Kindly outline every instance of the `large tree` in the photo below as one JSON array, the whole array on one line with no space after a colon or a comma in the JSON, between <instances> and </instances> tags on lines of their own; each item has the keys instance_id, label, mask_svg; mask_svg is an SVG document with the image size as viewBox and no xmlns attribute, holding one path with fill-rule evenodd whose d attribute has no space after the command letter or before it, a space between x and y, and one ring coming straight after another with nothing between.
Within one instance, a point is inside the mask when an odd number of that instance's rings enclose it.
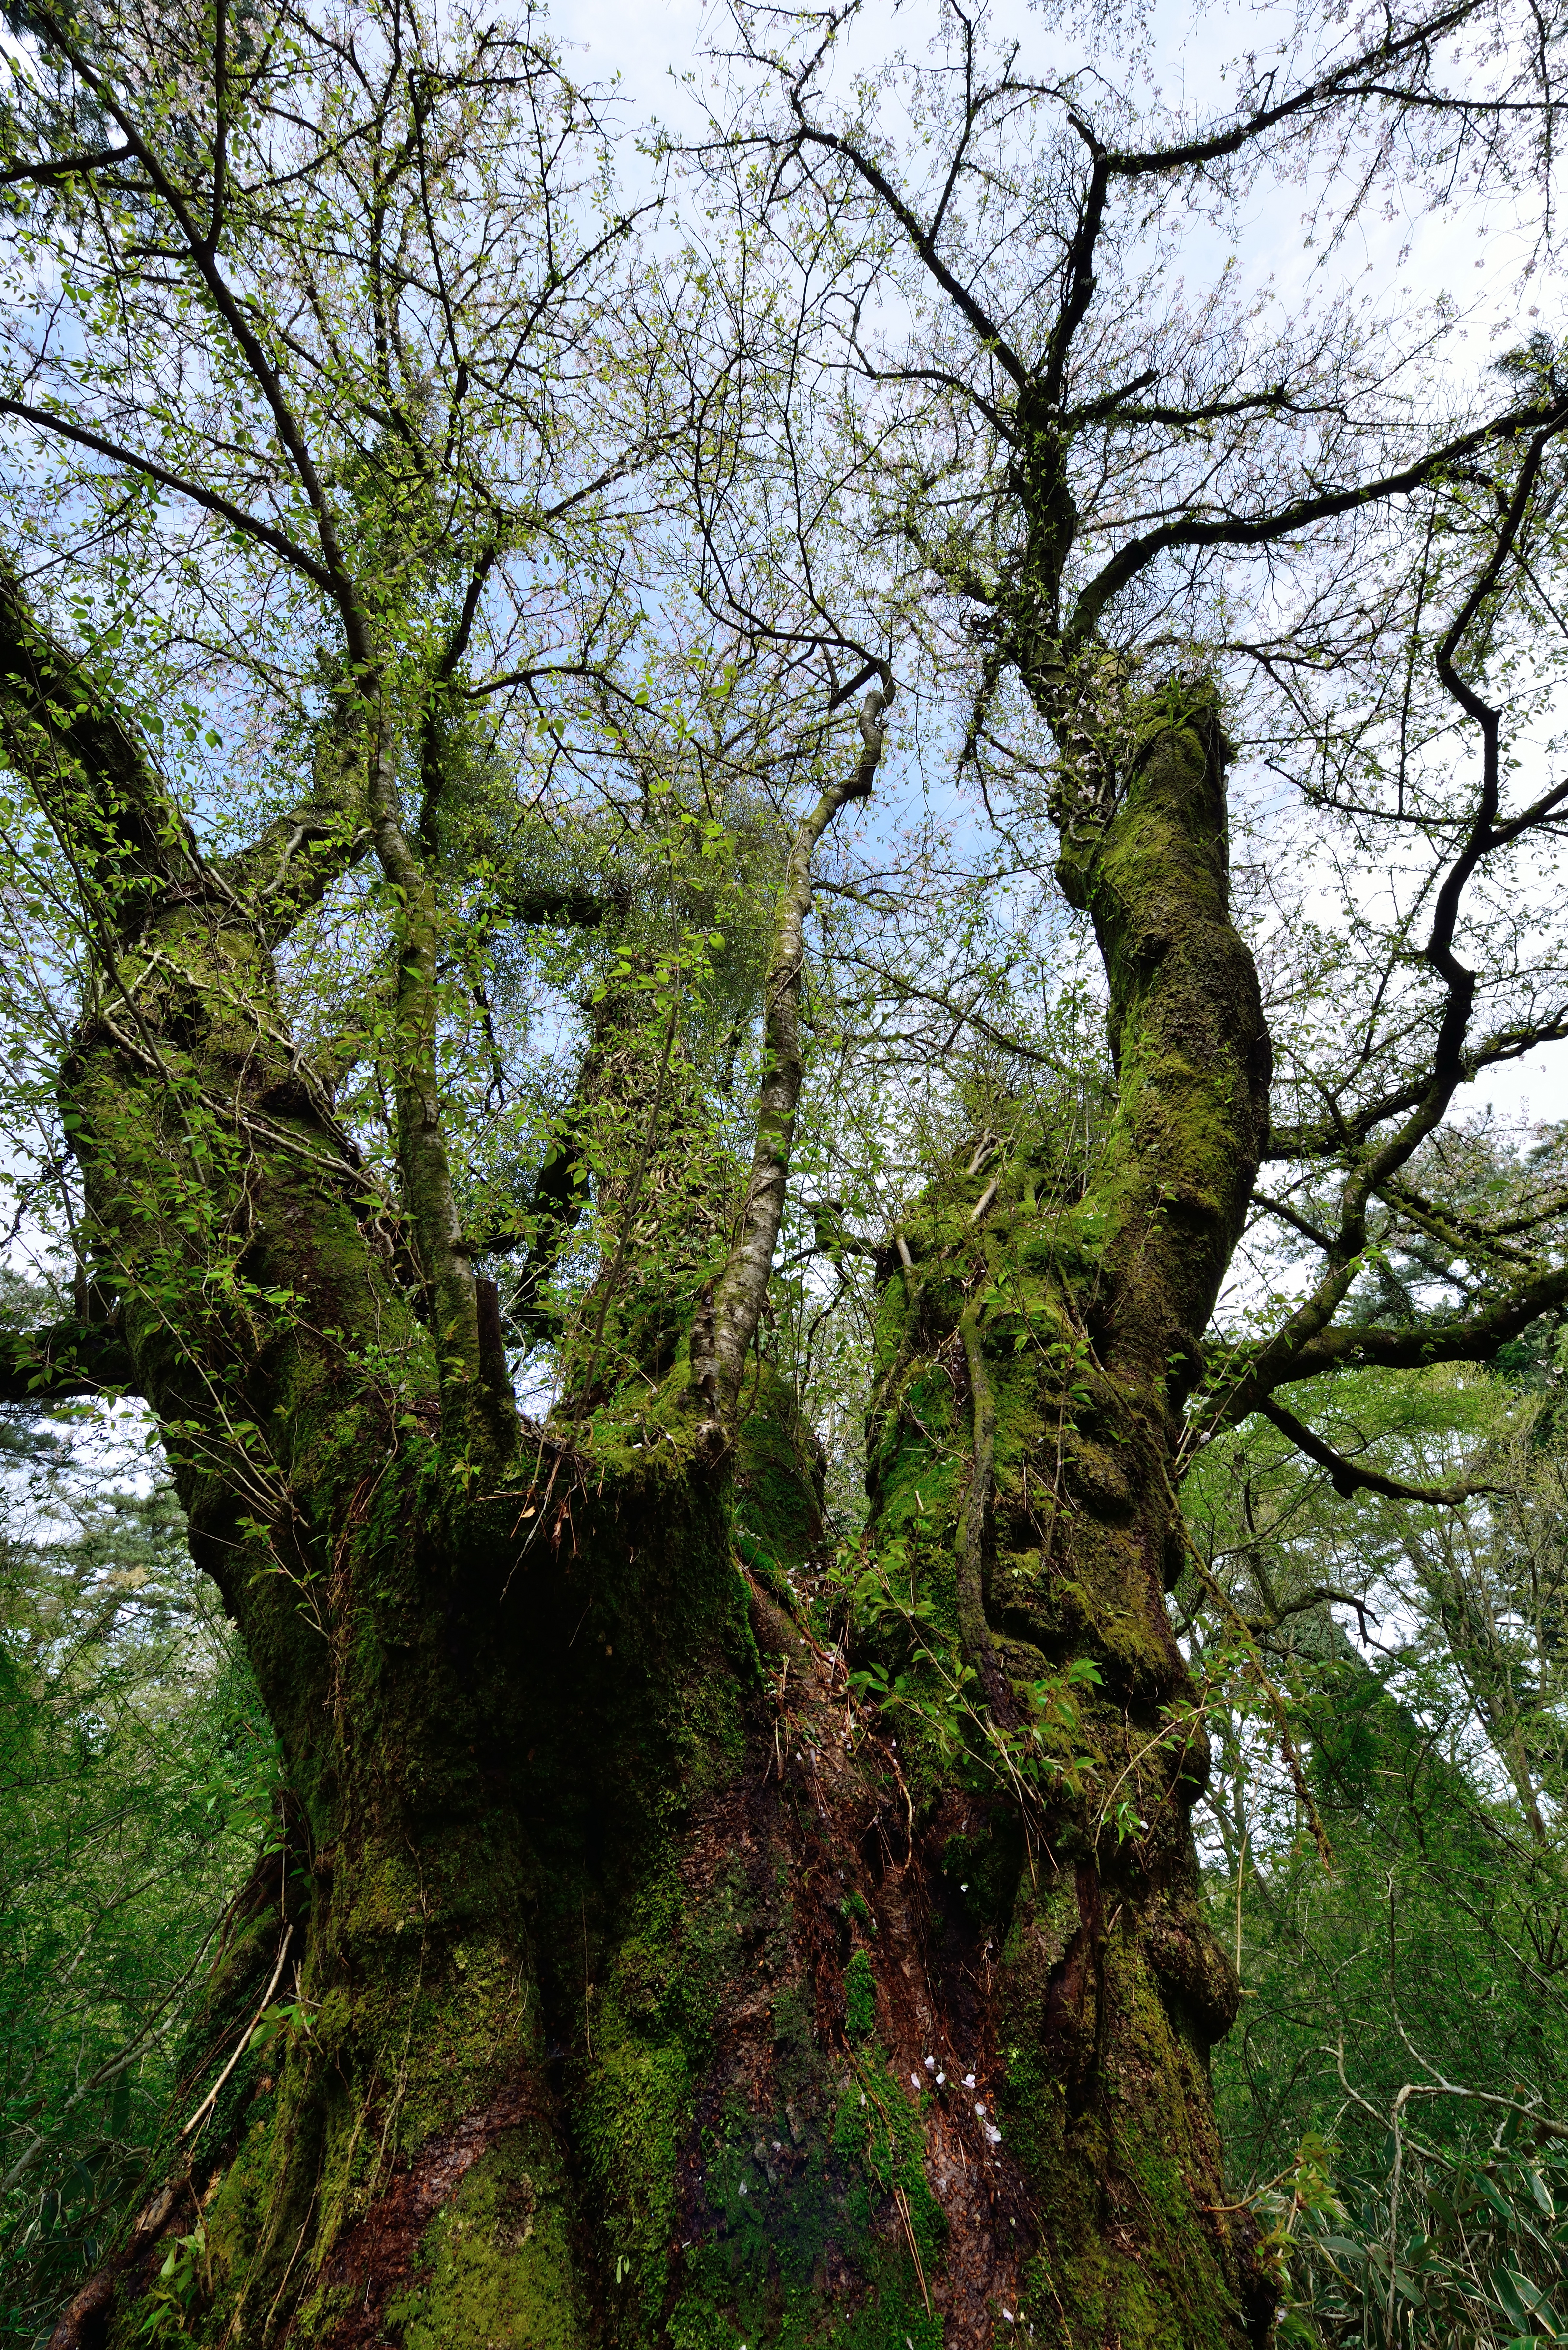
<instances>
[{"instance_id":1,"label":"large tree","mask_svg":"<svg viewBox=\"0 0 1568 2350\"><path fill-rule=\"evenodd\" d=\"M1568 1028L1535 897L1499 879L1568 801L1510 768L1493 667L1528 701L1514 615L1551 615L1563 390L1545 346L1450 413L1407 380L1424 328L1368 350L1342 319L1258 347L1241 320L1156 301L1166 223L1196 191L1230 203L1286 140L1498 168L1553 119L1555 56L1461 5L1282 63L1196 125L984 64L972 26L911 94L916 177L904 176L867 88L846 112L817 100L818 47L782 67L783 111L732 126L706 159L737 234L654 268L612 190L603 122L535 27L429 22L400 6L254 17L226 7L30 14L31 64L11 95L13 541L0 606L13 912L38 943L6 976L23 1101L70 1153L40 1152L35 1216L54 1182L76 1269L69 1313L9 1349L12 1396L129 1390L152 1413L204 1568L239 1627L286 1761L279 1819L196 2015L158 2189L57 2329L62 2346L182 2329L214 2342L898 2341L1238 2344L1267 2328L1272 2280L1224 2187L1205 2067L1237 1988L1201 1918L1189 1819L1208 1746L1162 1595L1183 1561L1178 1482L1195 1442L1251 1412L1366 1482L1277 1399L1336 1365L1484 1357L1568 1293L1553 1186L1497 1211L1437 1180L1430 1154L1469 1077ZM1085 1083L1019 1029L1005 983L955 1000L963 941L893 951L931 862L831 877L847 910L806 977L815 860L840 815L873 794L892 709L963 701L961 757L1014 862L1085 917L1100 962L1110 1056ZM874 1083L888 1037L919 1059L921 1005L993 1049L881 1232L857 1232L840 1195L805 1201L801 1247L874 1284L867 1523L823 1615L820 1461L788 1364L789 1326L816 1296L775 1269L809 1055L815 1120L884 1152L895 1102ZM1341 940L1334 1008L1304 1011L1281 941L1285 1092L1270 1131L1270 1027L1230 891L1221 682L1233 645L1293 686L1277 737L1331 857L1348 832L1399 844L1409 888ZM1266 1159L1286 1170L1270 1210L1323 1257L1304 1299L1260 1334L1210 1325ZM1377 1316L1367 1284L1407 1232L1438 1236L1466 1276L1450 1310ZM863 271L914 307L909 349L869 344L852 297L846 377L825 336ZM1254 548L1311 584L1243 628L1228 556ZM572 1042L570 1086L529 1095L527 1030L553 1017ZM57 1057L24 1031L30 989L66 1013ZM851 968L899 1018L857 1030Z\"/></svg>"}]
</instances>

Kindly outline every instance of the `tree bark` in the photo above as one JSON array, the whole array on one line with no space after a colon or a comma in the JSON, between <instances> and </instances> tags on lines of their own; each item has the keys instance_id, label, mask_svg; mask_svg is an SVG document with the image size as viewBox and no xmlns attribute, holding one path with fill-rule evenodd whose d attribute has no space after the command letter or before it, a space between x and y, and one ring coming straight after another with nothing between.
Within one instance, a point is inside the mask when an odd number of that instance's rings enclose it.
<instances>
[{"instance_id":1,"label":"tree bark","mask_svg":"<svg viewBox=\"0 0 1568 2350\"><path fill-rule=\"evenodd\" d=\"M1203 1922L1189 1814L1208 1773L1208 1742L1162 1601L1182 1562L1176 1452L1202 1332L1234 1246L1266 1137L1269 1048L1252 964L1228 916L1222 734L1208 695L1178 688L1136 712L1131 779L1067 830L1059 874L1067 895L1093 918L1109 983L1116 1107L1098 1145L1035 1126L989 1159L960 1158L908 1224L885 1296L872 1459L873 1543L894 1604L884 1608L885 1670L904 1671L919 1728L902 1763L947 1930L982 1934L986 2066L1002 2136L994 2175L1019 2178L1031 2224L1008 2230L1036 2337L1075 2345L1233 2343L1263 2336L1273 2298L1245 2214L1228 2209L1208 2075L1208 2051L1234 2021L1239 1991L1231 1964ZM992 1794L944 1783L940 1734L947 1719L973 1733L982 1715Z\"/></svg>"},{"instance_id":2,"label":"tree bark","mask_svg":"<svg viewBox=\"0 0 1568 2350\"><path fill-rule=\"evenodd\" d=\"M1064 883L1096 920L1112 983L1120 1101L1085 1182L1042 1127L938 1176L884 1292L861 1650L846 1661L805 1627L794 1592L821 1551L809 1442L765 1362L742 1380L737 1440L715 1468L683 1361L643 1403L606 1405L576 1442L529 1430L508 1465L454 1446L441 1407L462 1368L416 1315L382 1212L280 1022L267 947L243 899L207 887L143 892L65 1076L94 1234L96 1288L117 1298L135 1386L158 1413L201 1561L240 1624L286 1756L290 1801L209 1981L147 2205L112 2260L60 2318L55 2350L143 2340L149 2324L224 2345L1237 2345L1264 2327L1268 2291L1223 2188L1205 2065L1236 2004L1234 1976L1202 1926L1189 1816L1207 1751L1160 1596L1179 1544L1173 1458L1182 1402L1262 1146L1267 1052L1252 972L1226 911L1221 735L1208 705L1147 711L1131 785L1095 833L1066 845ZM880 1662L904 1690L877 1709L847 1670Z\"/></svg>"}]
</instances>

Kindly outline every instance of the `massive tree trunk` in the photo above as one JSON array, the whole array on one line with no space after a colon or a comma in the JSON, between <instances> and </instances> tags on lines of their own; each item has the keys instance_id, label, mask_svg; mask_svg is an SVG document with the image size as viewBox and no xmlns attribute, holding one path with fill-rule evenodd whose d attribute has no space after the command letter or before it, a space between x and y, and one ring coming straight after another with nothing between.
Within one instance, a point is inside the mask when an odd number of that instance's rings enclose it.
<instances>
[{"instance_id":1,"label":"massive tree trunk","mask_svg":"<svg viewBox=\"0 0 1568 2350\"><path fill-rule=\"evenodd\" d=\"M285 858L204 868L113 719L19 612L10 613L14 757L79 849L85 778L97 793L99 984L62 1078L89 1209L95 1293L119 1299L119 1336L82 1340L100 1377L112 1345L161 1427L201 1562L240 1626L285 1753L289 1794L214 1964L147 2204L116 2254L60 2319L55 2350L182 2335L216 2345L629 2345L1041 2344L1192 2350L1262 2338L1269 2295L1223 2187L1205 2064L1235 2009L1235 1980L1202 1925L1189 1814L1207 1752L1161 1596L1179 1555L1175 1447L1197 1347L1248 1198L1265 1117L1266 1047L1252 970L1227 917L1221 736L1209 707L1150 706L1126 788L1064 851L1064 886L1094 917L1111 982L1117 1083L1114 1119L1076 1181L1044 1128L962 1153L888 1250L866 1546L846 1657L802 1604L822 1559L810 1444L775 1374L746 1360L736 1293L772 1245L794 1103L768 1093L741 1249L663 1383L550 1430L509 1425L493 1336L462 1328L462 1247L438 1279L379 1200L283 1025L270 952L287 857L319 844L304 894L358 849L352 790L340 780L280 832ZM771 1003L774 1083L792 1049L798 922L786 906ZM33 1378L69 1383L69 1332L39 1341Z\"/></svg>"},{"instance_id":2,"label":"massive tree trunk","mask_svg":"<svg viewBox=\"0 0 1568 2350\"><path fill-rule=\"evenodd\" d=\"M1247 2220L1225 2193L1208 2076L1208 2052L1235 2019L1239 1985L1201 1914L1189 1811L1206 1779L1210 1745L1162 1600L1184 1562L1177 1486L1183 1407L1199 1370L1199 1344L1237 1239L1266 1136L1269 1049L1251 961L1229 920L1222 737L1211 703L1176 691L1137 713L1138 746L1116 804L1068 831L1058 875L1068 896L1092 916L1109 984L1116 1098L1101 1137L1038 1126L1005 1151L961 1159L901 1237L883 1319L885 1365L872 1433L873 1527L924 1733L906 1765L939 1915L981 1961L982 2076L1002 2129L992 2178L1019 2179L1030 2217L1017 2226L1017 2281L1038 2335L1076 2345L1220 2344L1262 2333L1272 2302ZM943 1713L972 1731L983 1706L990 1800L941 1784Z\"/></svg>"}]
</instances>

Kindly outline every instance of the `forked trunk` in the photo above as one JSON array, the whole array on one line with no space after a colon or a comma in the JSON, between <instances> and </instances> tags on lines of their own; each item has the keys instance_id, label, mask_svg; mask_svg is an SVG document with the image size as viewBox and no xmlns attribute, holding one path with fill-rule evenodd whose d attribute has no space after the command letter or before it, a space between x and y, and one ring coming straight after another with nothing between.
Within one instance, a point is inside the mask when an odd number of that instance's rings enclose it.
<instances>
[{"instance_id":1,"label":"forked trunk","mask_svg":"<svg viewBox=\"0 0 1568 2350\"><path fill-rule=\"evenodd\" d=\"M1118 1102L1086 1176L1065 1189L1054 1138L1023 1131L941 1176L888 1253L867 1529L847 1659L806 1630L796 1595L820 1569L808 1446L772 1372L746 1372L740 1440L719 1464L683 1365L643 1408L600 1411L580 1451L535 1432L509 1461L486 1451L490 1413L438 1438L432 1347L408 1309L373 1203L277 1024L265 955L215 902L169 905L135 952L137 1014L88 1021L70 1076L107 1284L122 1295L137 1385L161 1415L202 1563L239 1621L286 1755L291 1797L226 1933L160 2158L161 2186L119 2252L61 2319L56 2347L187 2337L216 2345L612 2345L957 2350L1005 2339L1091 2350L1234 2350L1265 2327L1269 2291L1222 2185L1206 2058L1235 2012L1235 1979L1202 1925L1189 1814L1208 1751L1161 1597L1179 1555L1175 1451L1182 1405L1262 1142L1267 1053L1252 971L1226 913L1221 736L1210 709L1150 709L1131 786L1096 837L1069 843L1063 878L1096 922L1113 986Z\"/></svg>"}]
</instances>

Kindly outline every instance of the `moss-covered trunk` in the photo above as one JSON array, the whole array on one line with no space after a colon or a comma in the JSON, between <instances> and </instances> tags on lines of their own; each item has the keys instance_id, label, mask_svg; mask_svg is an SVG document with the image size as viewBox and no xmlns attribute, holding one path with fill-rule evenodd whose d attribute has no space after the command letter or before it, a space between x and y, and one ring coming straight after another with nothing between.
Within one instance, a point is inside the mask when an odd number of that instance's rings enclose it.
<instances>
[{"instance_id":1,"label":"moss-covered trunk","mask_svg":"<svg viewBox=\"0 0 1568 2350\"><path fill-rule=\"evenodd\" d=\"M1228 2208L1208 2078L1208 2053L1234 2020L1239 1986L1202 1919L1189 1814L1208 1771L1208 1742L1163 1602L1183 1560L1178 1451L1202 1334L1237 1238L1266 1135L1269 1047L1251 962L1229 920L1222 736L1210 702L1176 691L1139 712L1137 755L1116 800L1067 832L1059 873L1067 895L1092 916L1110 986L1115 1104L1104 1136L1069 1168L1060 1134L1034 1128L960 1159L908 1224L884 1294L867 1600L880 1613L883 1670L903 1669L902 1711L913 1729L903 1767L946 1904L984 1934L985 2033L1004 2161L1016 2165L1031 2215L1019 2277L1038 2336L1076 2345L1220 2345L1262 2333L1271 2300L1245 2215ZM956 1736L974 1756L961 1793L945 1759Z\"/></svg>"},{"instance_id":2,"label":"moss-covered trunk","mask_svg":"<svg viewBox=\"0 0 1568 2350\"><path fill-rule=\"evenodd\" d=\"M462 1381L413 1308L419 1269L284 1028L267 947L228 890L162 889L127 923L115 957L116 994L87 1014L62 1087L85 1178L99 1295L119 1299L129 1379L155 1411L189 1517L192 1547L239 1624L281 1745L287 1789L278 1836L234 1912L189 2041L182 2108L169 2116L152 2197L123 2246L60 2321L60 2343L167 2339L572 2343L599 2338L611 2305L662 2306L669 2214L720 1987L735 1964L725 1892L695 1918L701 1972L661 2044L628 2071L613 2047L616 1950L655 1927L685 1930L678 1870L703 1800L745 1779L744 1709L760 1687L742 1584L731 1559L724 1481L692 1474L693 1440L677 1409L577 1454L535 1434L507 1456L487 1442L494 1411L462 1409ZM683 1962L671 1945L649 1978L677 1984ZM625 2122L634 2107L650 2136L633 2145Z\"/></svg>"},{"instance_id":3,"label":"moss-covered trunk","mask_svg":"<svg viewBox=\"0 0 1568 2350\"><path fill-rule=\"evenodd\" d=\"M1209 713L1154 712L1130 790L1092 839L1069 842L1064 879L1096 920L1114 988L1119 1106L1089 1180L1065 1198L1043 1133L962 1154L888 1250L868 1530L847 1657L804 1606L821 1546L805 1442L772 1374L747 1379L740 1439L720 1465L684 1364L635 1412L603 1407L574 1445L529 1430L510 1460L488 1449L494 1411L455 1411L389 1222L282 1028L265 948L223 899L167 891L120 957L125 1010L88 1016L67 1076L106 1289L121 1297L136 1385L157 1410L190 1515L192 1544L243 1628L287 1764L280 1831L224 1930L148 2207L62 2321L56 2342L443 2345L838 2345L914 2350L1028 2339L1092 2350L1239 2345L1262 2324L1263 2293L1220 2181L1205 2058L1233 2013L1235 1981L1201 1926L1188 1813L1206 1752L1161 1597L1178 1554L1174 1454L1183 1398L1261 1146L1265 1050L1252 973L1226 917L1220 739Z\"/></svg>"}]
</instances>

